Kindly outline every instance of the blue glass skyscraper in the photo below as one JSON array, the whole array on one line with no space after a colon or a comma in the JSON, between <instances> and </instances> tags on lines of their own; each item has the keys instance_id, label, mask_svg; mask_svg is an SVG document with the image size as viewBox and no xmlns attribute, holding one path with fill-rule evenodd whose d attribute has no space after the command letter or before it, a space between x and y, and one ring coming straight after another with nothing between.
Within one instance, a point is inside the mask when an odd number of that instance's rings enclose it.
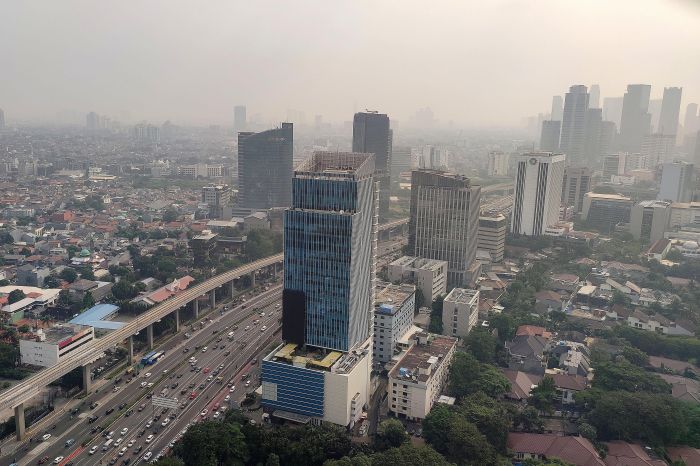
<instances>
[{"instance_id":1,"label":"blue glass skyscraper","mask_svg":"<svg viewBox=\"0 0 700 466\"><path fill-rule=\"evenodd\" d=\"M377 187L374 181L374 158L371 154L317 152L295 170L292 182L292 207L285 212L285 234L283 339L288 342L346 352L365 341L370 335L377 219Z\"/></svg>"}]
</instances>

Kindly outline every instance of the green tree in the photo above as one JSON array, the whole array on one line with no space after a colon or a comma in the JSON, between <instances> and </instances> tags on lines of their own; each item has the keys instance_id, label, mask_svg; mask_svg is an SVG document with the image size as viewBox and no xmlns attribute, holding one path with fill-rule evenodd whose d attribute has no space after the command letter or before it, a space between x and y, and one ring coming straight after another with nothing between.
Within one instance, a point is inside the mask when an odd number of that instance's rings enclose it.
<instances>
[{"instance_id":1,"label":"green tree","mask_svg":"<svg viewBox=\"0 0 700 466\"><path fill-rule=\"evenodd\" d=\"M549 414L553 412L557 394L555 384L553 378L550 376L545 376L536 387L531 390L528 400L528 404L540 411Z\"/></svg>"},{"instance_id":2,"label":"green tree","mask_svg":"<svg viewBox=\"0 0 700 466\"><path fill-rule=\"evenodd\" d=\"M495 362L497 349L499 346L498 340L486 330L481 328L475 328L469 333L465 339L465 345L471 354L481 363L491 363Z\"/></svg>"},{"instance_id":3,"label":"green tree","mask_svg":"<svg viewBox=\"0 0 700 466\"><path fill-rule=\"evenodd\" d=\"M457 409L458 413L468 421L476 425L478 429L487 439L492 446L498 451L505 453L507 436L512 425L513 419L510 407L507 405L487 396L482 392L478 392L461 400Z\"/></svg>"},{"instance_id":4,"label":"green tree","mask_svg":"<svg viewBox=\"0 0 700 466\"><path fill-rule=\"evenodd\" d=\"M176 450L178 456L188 465L215 466L219 464L244 465L249 456L245 438L238 424L234 423L223 423L208 421L193 425L182 438L182 447Z\"/></svg>"},{"instance_id":5,"label":"green tree","mask_svg":"<svg viewBox=\"0 0 700 466\"><path fill-rule=\"evenodd\" d=\"M175 209L171 208L169 208L164 212L163 217L163 222L168 223L176 221L178 217L178 213Z\"/></svg>"},{"instance_id":6,"label":"green tree","mask_svg":"<svg viewBox=\"0 0 700 466\"><path fill-rule=\"evenodd\" d=\"M442 314L443 310L444 297L440 296L439 295L431 305L432 308L430 321L429 326L429 331L433 333L441 334L443 330Z\"/></svg>"},{"instance_id":7,"label":"green tree","mask_svg":"<svg viewBox=\"0 0 700 466\"><path fill-rule=\"evenodd\" d=\"M446 456L448 460L460 464L472 464L485 465L494 464L495 460L495 452L483 434L479 432L478 428L473 424L461 417L454 417L450 423L447 437L448 439Z\"/></svg>"},{"instance_id":8,"label":"green tree","mask_svg":"<svg viewBox=\"0 0 700 466\"><path fill-rule=\"evenodd\" d=\"M111 292L114 297L119 300L126 300L134 298L138 295L136 288L130 283L126 280L122 279L117 283L113 285Z\"/></svg>"},{"instance_id":9,"label":"green tree","mask_svg":"<svg viewBox=\"0 0 700 466\"><path fill-rule=\"evenodd\" d=\"M612 304L619 304L624 306L628 306L632 303L629 297L618 290L614 290L612 294L611 303Z\"/></svg>"},{"instance_id":10,"label":"green tree","mask_svg":"<svg viewBox=\"0 0 700 466\"><path fill-rule=\"evenodd\" d=\"M87 291L84 296L82 302L82 309L88 309L94 306L95 305L95 301L91 292Z\"/></svg>"},{"instance_id":11,"label":"green tree","mask_svg":"<svg viewBox=\"0 0 700 466\"><path fill-rule=\"evenodd\" d=\"M58 278L54 275L50 275L44 279L44 284L43 284L45 288L57 288L60 286L60 282Z\"/></svg>"},{"instance_id":12,"label":"green tree","mask_svg":"<svg viewBox=\"0 0 700 466\"><path fill-rule=\"evenodd\" d=\"M86 266L87 267L82 267L80 270L80 276L82 279L89 280L95 280L95 276L92 267Z\"/></svg>"},{"instance_id":13,"label":"green tree","mask_svg":"<svg viewBox=\"0 0 700 466\"><path fill-rule=\"evenodd\" d=\"M633 392L671 393L671 385L666 382L657 375L646 371L636 366L625 360L613 363L607 362L598 364L593 382L593 387L605 390L623 390Z\"/></svg>"},{"instance_id":14,"label":"green tree","mask_svg":"<svg viewBox=\"0 0 700 466\"><path fill-rule=\"evenodd\" d=\"M455 414L450 409L446 404L435 404L422 423L423 429L423 436L429 444L439 452L446 452L448 441L447 435L450 424Z\"/></svg>"},{"instance_id":15,"label":"green tree","mask_svg":"<svg viewBox=\"0 0 700 466\"><path fill-rule=\"evenodd\" d=\"M76 271L74 269L66 267L60 272L59 277L64 280L70 283L72 283L77 279L78 275Z\"/></svg>"},{"instance_id":16,"label":"green tree","mask_svg":"<svg viewBox=\"0 0 700 466\"><path fill-rule=\"evenodd\" d=\"M496 397L508 392L510 389L510 384L508 380L499 369L494 366L486 364L481 364L473 355L466 353L457 353L454 358L450 370L449 387L450 393L459 398L463 397L476 392L481 391L490 396Z\"/></svg>"},{"instance_id":17,"label":"green tree","mask_svg":"<svg viewBox=\"0 0 700 466\"><path fill-rule=\"evenodd\" d=\"M25 293L21 290L20 289L16 289L11 291L8 295L8 303L11 304L15 303L21 300L26 298L26 297Z\"/></svg>"},{"instance_id":18,"label":"green tree","mask_svg":"<svg viewBox=\"0 0 700 466\"><path fill-rule=\"evenodd\" d=\"M270 453L268 456L266 463L266 466L280 466L280 459L278 455L274 453Z\"/></svg>"},{"instance_id":19,"label":"green tree","mask_svg":"<svg viewBox=\"0 0 700 466\"><path fill-rule=\"evenodd\" d=\"M625 346L623 349L622 354L625 358L628 361L636 366L645 367L649 366L649 359L648 355L644 352L638 349L631 346Z\"/></svg>"},{"instance_id":20,"label":"green tree","mask_svg":"<svg viewBox=\"0 0 700 466\"><path fill-rule=\"evenodd\" d=\"M270 230L254 229L248 233L246 244L246 255L250 261L253 261L265 257L276 254L282 251L282 238L281 234Z\"/></svg>"},{"instance_id":21,"label":"green tree","mask_svg":"<svg viewBox=\"0 0 700 466\"><path fill-rule=\"evenodd\" d=\"M532 406L526 406L515 415L513 419L513 428L517 430L521 430L525 432L538 433L542 433L544 430L544 422L540 416L538 410Z\"/></svg>"},{"instance_id":22,"label":"green tree","mask_svg":"<svg viewBox=\"0 0 700 466\"><path fill-rule=\"evenodd\" d=\"M379 424L375 441L376 448L381 451L390 448L398 447L409 440L409 437L402 423L396 419L391 418L383 421Z\"/></svg>"},{"instance_id":23,"label":"green tree","mask_svg":"<svg viewBox=\"0 0 700 466\"><path fill-rule=\"evenodd\" d=\"M413 466L423 466L427 465L434 466L450 466L450 463L437 452L429 447L416 447L409 443L397 448L393 448L383 452L372 454L371 461L372 466L386 466L390 465Z\"/></svg>"},{"instance_id":24,"label":"green tree","mask_svg":"<svg viewBox=\"0 0 700 466\"><path fill-rule=\"evenodd\" d=\"M597 432L596 428L592 425L585 422L583 422L578 426L579 434L584 437L591 441L597 441Z\"/></svg>"}]
</instances>

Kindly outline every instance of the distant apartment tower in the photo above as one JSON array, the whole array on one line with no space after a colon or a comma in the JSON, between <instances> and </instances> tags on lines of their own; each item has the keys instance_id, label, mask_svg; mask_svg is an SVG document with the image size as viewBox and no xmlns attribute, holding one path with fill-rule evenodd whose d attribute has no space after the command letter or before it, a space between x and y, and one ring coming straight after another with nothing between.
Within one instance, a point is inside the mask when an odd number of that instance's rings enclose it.
<instances>
[{"instance_id":1,"label":"distant apartment tower","mask_svg":"<svg viewBox=\"0 0 700 466\"><path fill-rule=\"evenodd\" d=\"M391 159L391 178L392 182L398 183L403 173L410 173L412 166L412 154L411 147L403 146L401 147L393 147Z\"/></svg>"},{"instance_id":2,"label":"distant apartment tower","mask_svg":"<svg viewBox=\"0 0 700 466\"><path fill-rule=\"evenodd\" d=\"M132 138L139 142L156 143L160 141L160 127L147 123L139 123L132 128L131 132Z\"/></svg>"},{"instance_id":3,"label":"distant apartment tower","mask_svg":"<svg viewBox=\"0 0 700 466\"><path fill-rule=\"evenodd\" d=\"M686 110L684 118L684 135L694 135L700 128L700 117L698 113L698 108L699 108L697 103L691 103L686 106Z\"/></svg>"},{"instance_id":4,"label":"distant apartment tower","mask_svg":"<svg viewBox=\"0 0 700 466\"><path fill-rule=\"evenodd\" d=\"M441 170L448 171L448 154L446 149L430 145L422 146L421 154L419 160L418 168L424 169Z\"/></svg>"},{"instance_id":5,"label":"distant apartment tower","mask_svg":"<svg viewBox=\"0 0 700 466\"><path fill-rule=\"evenodd\" d=\"M626 173L626 164L627 154L625 153L607 154L603 159L603 178L605 182L610 181L611 177L615 175L621 175Z\"/></svg>"},{"instance_id":6,"label":"distant apartment tower","mask_svg":"<svg viewBox=\"0 0 700 466\"><path fill-rule=\"evenodd\" d=\"M630 217L630 232L635 239L652 243L664 237L664 233L668 228L671 215L671 203L665 201L653 200L646 200L640 202L632 207Z\"/></svg>"},{"instance_id":7,"label":"distant apartment tower","mask_svg":"<svg viewBox=\"0 0 700 466\"><path fill-rule=\"evenodd\" d=\"M476 251L481 192L481 186L472 186L467 177L450 173L426 170L412 171L412 180L409 227L408 249L414 256L447 261L449 265L448 276L448 286L463 286L470 281L469 271L474 261Z\"/></svg>"},{"instance_id":8,"label":"distant apartment tower","mask_svg":"<svg viewBox=\"0 0 700 466\"><path fill-rule=\"evenodd\" d=\"M600 87L597 83L590 86L589 99L589 108L593 109L597 109L601 108L600 105Z\"/></svg>"},{"instance_id":9,"label":"distant apartment tower","mask_svg":"<svg viewBox=\"0 0 700 466\"><path fill-rule=\"evenodd\" d=\"M616 194L602 194L590 192L585 194L584 199L582 215L581 217L583 221L607 234L611 234L615 229L618 224L625 224L629 223L630 217L630 213L633 202L629 197Z\"/></svg>"},{"instance_id":10,"label":"distant apartment tower","mask_svg":"<svg viewBox=\"0 0 700 466\"><path fill-rule=\"evenodd\" d=\"M373 359L375 363L386 363L391 361L399 342L413 326L415 310L416 286L409 284L396 285L384 282L378 282L376 288L376 296L374 318L373 345Z\"/></svg>"},{"instance_id":11,"label":"distant apartment tower","mask_svg":"<svg viewBox=\"0 0 700 466\"><path fill-rule=\"evenodd\" d=\"M212 186L204 186L202 189L202 203L209 205L209 218L222 218L227 217L226 210L230 209L231 199L231 191L228 185L216 185Z\"/></svg>"},{"instance_id":12,"label":"distant apartment tower","mask_svg":"<svg viewBox=\"0 0 700 466\"><path fill-rule=\"evenodd\" d=\"M504 177L508 175L509 162L510 158L510 154L505 153L501 151L490 151L488 154L488 164L487 168L488 176L493 177Z\"/></svg>"},{"instance_id":13,"label":"distant apartment tower","mask_svg":"<svg viewBox=\"0 0 700 466\"><path fill-rule=\"evenodd\" d=\"M274 207L285 207L291 205L293 165L293 123L282 123L280 127L257 133L249 132L238 132L238 180L239 186L238 203L239 207L255 209L266 209Z\"/></svg>"},{"instance_id":14,"label":"distant apartment tower","mask_svg":"<svg viewBox=\"0 0 700 466\"><path fill-rule=\"evenodd\" d=\"M100 125L100 117L97 113L93 112L89 112L86 116L86 128L90 131L95 131L99 129Z\"/></svg>"},{"instance_id":15,"label":"distant apartment tower","mask_svg":"<svg viewBox=\"0 0 700 466\"><path fill-rule=\"evenodd\" d=\"M563 101L562 96L557 95L552 97L552 105L551 109L550 120L555 121L561 121L563 117Z\"/></svg>"},{"instance_id":16,"label":"distant apartment tower","mask_svg":"<svg viewBox=\"0 0 700 466\"><path fill-rule=\"evenodd\" d=\"M658 165L671 160L674 155L676 135L666 135L659 133L655 133L644 136L640 152L640 156L648 158L648 169L655 169Z\"/></svg>"},{"instance_id":17,"label":"distant apartment tower","mask_svg":"<svg viewBox=\"0 0 700 466\"><path fill-rule=\"evenodd\" d=\"M682 87L671 87L669 88L664 88L663 99L657 132L666 135L671 135L676 136L678 132L678 128L682 93Z\"/></svg>"},{"instance_id":18,"label":"distant apartment tower","mask_svg":"<svg viewBox=\"0 0 700 466\"><path fill-rule=\"evenodd\" d=\"M353 137L352 150L356 153L371 153L375 155L375 180L379 181L380 186L379 199L379 217L383 220L387 218L389 209L391 159L392 151L392 134L390 128L390 121L388 115L375 112L363 112L354 114L353 125Z\"/></svg>"},{"instance_id":19,"label":"distant apartment tower","mask_svg":"<svg viewBox=\"0 0 700 466\"><path fill-rule=\"evenodd\" d=\"M651 87L650 85L637 84L627 85L627 90L623 98L623 104L620 124L619 145L622 150L630 152L639 152L644 137L650 133L651 129L651 116L648 112Z\"/></svg>"},{"instance_id":20,"label":"distant apartment tower","mask_svg":"<svg viewBox=\"0 0 700 466\"><path fill-rule=\"evenodd\" d=\"M477 240L477 249L486 251L490 253L492 262L499 262L504 259L505 241L507 230L507 220L505 216L499 213L482 213L479 218L479 222Z\"/></svg>"},{"instance_id":21,"label":"distant apartment tower","mask_svg":"<svg viewBox=\"0 0 700 466\"><path fill-rule=\"evenodd\" d=\"M447 281L448 263L444 261L420 258L411 256L404 256L388 264L388 277L391 282L409 282L415 284L417 288L421 293L423 297L423 304L428 305L434 301L437 297L446 295Z\"/></svg>"},{"instance_id":22,"label":"distant apartment tower","mask_svg":"<svg viewBox=\"0 0 700 466\"><path fill-rule=\"evenodd\" d=\"M536 152L516 156L517 170L515 181L515 192L512 211L511 232L516 235L541 236L547 227L558 222L559 218L562 184L566 159L565 154L556 154L549 152Z\"/></svg>"},{"instance_id":23,"label":"distant apartment tower","mask_svg":"<svg viewBox=\"0 0 700 466\"><path fill-rule=\"evenodd\" d=\"M584 195L591 190L591 185L592 171L587 167L566 167L564 174L562 186L561 201L563 205L573 207L576 213L581 213L583 206Z\"/></svg>"},{"instance_id":24,"label":"distant apartment tower","mask_svg":"<svg viewBox=\"0 0 700 466\"><path fill-rule=\"evenodd\" d=\"M472 289L454 288L445 298L443 302L442 320L443 326L443 335L459 338L465 338L475 326L478 320L479 295L479 291Z\"/></svg>"},{"instance_id":25,"label":"distant apartment tower","mask_svg":"<svg viewBox=\"0 0 700 466\"><path fill-rule=\"evenodd\" d=\"M685 162L663 163L660 190L657 198L660 200L674 202L692 202L695 182L694 164Z\"/></svg>"},{"instance_id":26,"label":"distant apartment tower","mask_svg":"<svg viewBox=\"0 0 700 466\"><path fill-rule=\"evenodd\" d=\"M570 87L569 92L565 94L565 99L559 146L559 150L566 155L566 162L573 165L584 165L583 159L584 155L586 134L586 119L589 103L589 96L586 86L582 85L575 85Z\"/></svg>"},{"instance_id":27,"label":"distant apartment tower","mask_svg":"<svg viewBox=\"0 0 700 466\"><path fill-rule=\"evenodd\" d=\"M547 120L542 122L542 128L540 140L540 150L547 152L556 152L559 150L559 146L561 129L561 121Z\"/></svg>"},{"instance_id":28,"label":"distant apartment tower","mask_svg":"<svg viewBox=\"0 0 700 466\"><path fill-rule=\"evenodd\" d=\"M246 106L242 105L234 106L234 131L236 132L245 131L247 127L247 111Z\"/></svg>"}]
</instances>

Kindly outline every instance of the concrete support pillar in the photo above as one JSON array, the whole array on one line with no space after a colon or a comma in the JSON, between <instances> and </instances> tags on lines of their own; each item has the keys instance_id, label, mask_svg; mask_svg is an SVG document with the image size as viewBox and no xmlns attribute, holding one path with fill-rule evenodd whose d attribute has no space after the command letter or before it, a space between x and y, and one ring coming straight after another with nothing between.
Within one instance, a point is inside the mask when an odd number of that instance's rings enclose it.
<instances>
[{"instance_id":1,"label":"concrete support pillar","mask_svg":"<svg viewBox=\"0 0 700 466\"><path fill-rule=\"evenodd\" d=\"M151 324L146 327L147 333L147 338L148 350L152 350L154 346L153 329L153 324Z\"/></svg>"},{"instance_id":2,"label":"concrete support pillar","mask_svg":"<svg viewBox=\"0 0 700 466\"><path fill-rule=\"evenodd\" d=\"M199 315L199 301L197 297L196 299L192 301L192 303L194 314L194 318L197 319L198 319Z\"/></svg>"},{"instance_id":3,"label":"concrete support pillar","mask_svg":"<svg viewBox=\"0 0 700 466\"><path fill-rule=\"evenodd\" d=\"M174 311L175 323L175 331L176 333L180 331L180 310L179 308Z\"/></svg>"},{"instance_id":4,"label":"concrete support pillar","mask_svg":"<svg viewBox=\"0 0 700 466\"><path fill-rule=\"evenodd\" d=\"M251 284L251 288L254 288L256 284L255 277L255 272L251 272L250 277Z\"/></svg>"},{"instance_id":5,"label":"concrete support pillar","mask_svg":"<svg viewBox=\"0 0 700 466\"><path fill-rule=\"evenodd\" d=\"M133 342L133 335L127 339L128 359L128 364L131 365L133 364L134 347Z\"/></svg>"},{"instance_id":6,"label":"concrete support pillar","mask_svg":"<svg viewBox=\"0 0 700 466\"><path fill-rule=\"evenodd\" d=\"M235 294L235 284L234 280L231 280L229 283L229 287L230 298L233 298Z\"/></svg>"},{"instance_id":7,"label":"concrete support pillar","mask_svg":"<svg viewBox=\"0 0 700 466\"><path fill-rule=\"evenodd\" d=\"M22 403L14 408L15 421L16 427L16 440L20 441L24 440L25 434L25 425L24 404Z\"/></svg>"},{"instance_id":8,"label":"concrete support pillar","mask_svg":"<svg viewBox=\"0 0 700 466\"><path fill-rule=\"evenodd\" d=\"M92 369L92 365L93 364L89 363L82 367L83 373L83 390L86 395L90 393L91 385L92 381L91 376Z\"/></svg>"},{"instance_id":9,"label":"concrete support pillar","mask_svg":"<svg viewBox=\"0 0 700 466\"><path fill-rule=\"evenodd\" d=\"M215 309L216 305L216 289L212 289L210 293L210 305L212 310Z\"/></svg>"}]
</instances>

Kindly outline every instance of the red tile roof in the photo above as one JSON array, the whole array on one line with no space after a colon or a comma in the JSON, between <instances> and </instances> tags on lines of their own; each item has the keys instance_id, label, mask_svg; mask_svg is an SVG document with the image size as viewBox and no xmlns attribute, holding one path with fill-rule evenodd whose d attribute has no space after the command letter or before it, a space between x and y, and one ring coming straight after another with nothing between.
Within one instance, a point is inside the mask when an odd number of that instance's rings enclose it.
<instances>
[{"instance_id":1,"label":"red tile roof","mask_svg":"<svg viewBox=\"0 0 700 466\"><path fill-rule=\"evenodd\" d=\"M622 441L607 442L608 452L604 461L607 466L666 466L666 462L658 459L651 459L643 447L637 444L632 444Z\"/></svg>"},{"instance_id":2,"label":"red tile roof","mask_svg":"<svg viewBox=\"0 0 700 466\"><path fill-rule=\"evenodd\" d=\"M700 465L700 449L694 448L687 446L681 446L679 447L667 447L667 453L670 459L674 461L684 461L686 465L690 466L693 465Z\"/></svg>"},{"instance_id":3,"label":"red tile roof","mask_svg":"<svg viewBox=\"0 0 700 466\"><path fill-rule=\"evenodd\" d=\"M517 328L516 332L516 336L526 335L529 336L541 336L547 339L551 338L552 334L544 328L539 326L529 325L522 325Z\"/></svg>"},{"instance_id":4,"label":"red tile roof","mask_svg":"<svg viewBox=\"0 0 700 466\"><path fill-rule=\"evenodd\" d=\"M588 440L582 437L568 436L558 436L551 434L513 433L509 433L507 440L507 447L514 452L519 453L528 453L543 456L548 459L557 458L577 466L606 466L594 447Z\"/></svg>"}]
</instances>

